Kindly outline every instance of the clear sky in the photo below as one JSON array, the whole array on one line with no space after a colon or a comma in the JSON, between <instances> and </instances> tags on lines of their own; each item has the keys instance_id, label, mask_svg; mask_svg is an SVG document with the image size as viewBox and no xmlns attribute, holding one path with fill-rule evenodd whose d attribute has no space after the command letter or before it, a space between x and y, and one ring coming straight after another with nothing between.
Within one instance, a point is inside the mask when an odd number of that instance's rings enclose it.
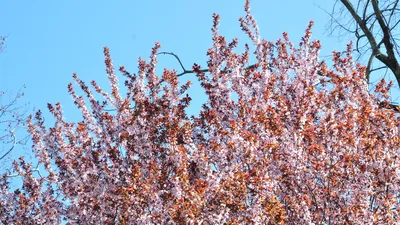
<instances>
[{"instance_id":1,"label":"clear sky","mask_svg":"<svg viewBox=\"0 0 400 225\"><path fill-rule=\"evenodd\" d=\"M243 6L245 0L149 0L145 1L125 0L106 1L102 0L71 0L65 1L21 0L19 1L1 1L0 35L8 35L5 51L0 56L0 89L15 92L25 84L26 86L24 102L29 102L32 108L41 109L48 121L53 121L46 108L47 103L61 102L65 112L65 116L68 121L77 121L80 117L67 90L67 84L72 81L72 73L77 72L79 77L88 83L94 79L105 88L108 84L104 65L103 46L109 46L115 67L123 65L132 73L136 73L138 57L148 58L155 41L161 42L162 51L169 51L178 54L188 69L195 63L205 66L207 60L206 51L211 45L212 13L221 14L221 33L231 39L238 36L240 45L250 41L244 36L239 26L238 18L244 15ZM292 40L297 44L302 36L310 20L314 20L313 39L321 39L323 47L321 55L326 56L334 50L344 51L350 37L346 37L340 42L337 37L329 37L326 27L329 22L329 16L323 10L331 11L334 0L252 0L251 9L259 25L263 38L269 41L274 41L281 37L282 32L288 32ZM196 114L206 99L193 74L189 74L180 80L191 79L195 84L189 92L193 100L189 111ZM169 56L158 56L160 72L163 67L181 69L175 59Z\"/></svg>"}]
</instances>

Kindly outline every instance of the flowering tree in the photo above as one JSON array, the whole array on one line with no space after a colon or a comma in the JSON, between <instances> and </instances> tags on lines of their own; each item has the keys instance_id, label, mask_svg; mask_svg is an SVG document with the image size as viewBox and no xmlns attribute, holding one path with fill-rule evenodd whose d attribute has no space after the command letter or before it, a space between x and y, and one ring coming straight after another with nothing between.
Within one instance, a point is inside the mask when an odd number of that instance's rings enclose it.
<instances>
[{"instance_id":1,"label":"flowering tree","mask_svg":"<svg viewBox=\"0 0 400 225\"><path fill-rule=\"evenodd\" d=\"M53 127L46 129L40 111L28 121L36 154L47 173L35 178L30 165L21 157L14 168L24 181L22 189L10 190L5 176L0 185L0 221L10 224L59 224L64 220L71 224L393 224L399 220L399 212L400 160L399 119L393 110L387 108L389 86L383 80L376 88L374 96L369 93L365 77L365 68L353 62L349 45L347 55L342 59L339 53L333 53L333 67L318 59L320 41L310 41L312 22L298 48L293 45L285 32L282 40L272 43L261 39L247 0L245 8L246 16L241 19L241 26L252 42L256 62L249 67L250 46L241 55L233 52L238 43L236 39L229 43L218 32L219 16L214 14L213 45L208 52L208 69L202 69L195 64L190 72L196 73L209 98L198 116L189 119L185 110L192 99L185 93L191 83L179 84L176 71L163 70L162 79L156 76L156 58L160 45L156 44L151 53L149 62L139 59L139 71L134 76L120 66L121 73L126 76L127 94L121 95L108 47L104 49L106 69L111 86L111 94L105 92L93 81L94 90L102 95L106 101L96 99L91 89L74 74L74 79L87 98L78 95L71 83L68 88L84 119L78 123L65 122L60 103L48 106L56 120ZM114 112L105 111L106 107L114 107Z\"/></svg>"}]
</instances>

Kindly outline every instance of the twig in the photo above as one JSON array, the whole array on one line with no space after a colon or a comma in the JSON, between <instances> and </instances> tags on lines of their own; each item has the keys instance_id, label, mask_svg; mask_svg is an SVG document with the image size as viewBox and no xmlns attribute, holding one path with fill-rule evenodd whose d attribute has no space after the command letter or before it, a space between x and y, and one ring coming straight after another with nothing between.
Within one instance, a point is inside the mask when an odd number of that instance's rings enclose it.
<instances>
[{"instance_id":1,"label":"twig","mask_svg":"<svg viewBox=\"0 0 400 225\"><path fill-rule=\"evenodd\" d=\"M171 55L175 57L178 61L183 71L182 73L177 74L178 77L182 76L186 74L193 73L195 73L195 71L191 70L186 70L179 57L175 54L171 52L161 52L157 54L170 55ZM209 69L202 69L204 70L200 70L200 72L209 72Z\"/></svg>"},{"instance_id":2,"label":"twig","mask_svg":"<svg viewBox=\"0 0 400 225\"><path fill-rule=\"evenodd\" d=\"M14 130L13 130L10 132L13 138L13 143L9 150L4 154L0 157L0 161L1 160L4 158L13 150L17 143L15 133L14 135Z\"/></svg>"},{"instance_id":3,"label":"twig","mask_svg":"<svg viewBox=\"0 0 400 225\"><path fill-rule=\"evenodd\" d=\"M387 66L380 66L382 67L375 68L369 71L371 72L376 71L382 69L387 68Z\"/></svg>"},{"instance_id":4,"label":"twig","mask_svg":"<svg viewBox=\"0 0 400 225\"><path fill-rule=\"evenodd\" d=\"M39 169L37 168L29 171L31 172L34 173L32 172L37 172L42 179L43 177L41 174ZM18 174L13 174L5 176L8 178L18 177L22 175L20 174L16 173Z\"/></svg>"},{"instance_id":5,"label":"twig","mask_svg":"<svg viewBox=\"0 0 400 225\"><path fill-rule=\"evenodd\" d=\"M40 172L39 166L39 162L38 162L35 168L35 169L30 170L31 173L36 172L37 172L40 177L43 178L43 177ZM22 175L18 173L16 174L12 174L5 176L8 178L17 177Z\"/></svg>"}]
</instances>

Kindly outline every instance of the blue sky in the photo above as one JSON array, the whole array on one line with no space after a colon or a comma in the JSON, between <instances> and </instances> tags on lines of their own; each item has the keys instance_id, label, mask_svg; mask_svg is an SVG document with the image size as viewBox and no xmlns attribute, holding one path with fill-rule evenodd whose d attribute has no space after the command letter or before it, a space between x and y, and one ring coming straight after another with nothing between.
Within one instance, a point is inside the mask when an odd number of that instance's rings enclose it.
<instances>
[{"instance_id":1,"label":"blue sky","mask_svg":"<svg viewBox=\"0 0 400 225\"><path fill-rule=\"evenodd\" d=\"M67 90L67 84L72 81L72 73L77 72L79 77L88 83L94 79L103 87L108 87L104 64L103 47L109 46L115 67L123 65L134 74L137 70L137 57L148 58L151 49L156 41L161 43L162 51L169 51L178 54L188 69L195 63L205 66L207 61L206 52L211 45L212 13L221 14L221 33L231 39L238 36L240 46L249 41L244 35L239 26L238 18L244 15L243 6L245 0L204 0L200 1L182 0L163 1L159 0L138 1L118 0L114 1L94 0L77 1L79 0L59 1L20 0L22 1L2 1L1 6L0 35L8 35L6 42L6 49L0 56L0 90L15 92L26 84L24 102L30 102L31 108L42 109L49 121L53 120L46 107L47 103L61 102L65 112L65 116L68 121L78 121L80 117ZM298 43L310 20L314 20L313 39L321 39L323 47L321 56L329 55L333 50L345 50L349 37L344 37L342 41L335 37L330 37L325 27L329 22L329 17L321 8L331 11L334 0L289 0L283 1L261 0L252 0L251 9L259 25L263 39L274 41L281 37L282 32L288 32L293 42ZM206 99L194 76L190 74L180 79L184 81L190 79L195 83L189 93L193 100L189 113L196 113ZM160 72L163 67L180 70L178 63L171 56L158 56Z\"/></svg>"}]
</instances>

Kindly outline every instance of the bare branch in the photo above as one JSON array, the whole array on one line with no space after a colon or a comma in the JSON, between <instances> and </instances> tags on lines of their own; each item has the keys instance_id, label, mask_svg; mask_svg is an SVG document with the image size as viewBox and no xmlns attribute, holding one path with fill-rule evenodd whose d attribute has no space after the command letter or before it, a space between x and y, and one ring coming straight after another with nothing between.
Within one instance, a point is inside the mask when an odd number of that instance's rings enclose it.
<instances>
[{"instance_id":1,"label":"bare branch","mask_svg":"<svg viewBox=\"0 0 400 225\"><path fill-rule=\"evenodd\" d=\"M25 104L19 104L19 101L24 94L22 88L26 88L24 86L14 95L10 95L3 91L0 92L0 128L4 131L0 135L0 140L3 145L0 154L0 161L5 159L10 156L12 151L19 145L24 145L28 136L23 138L19 140L18 135L18 129L24 126L26 117L25 115L27 111ZM3 161L1 166L4 166L7 162ZM4 98L7 97L8 99Z\"/></svg>"},{"instance_id":2,"label":"bare branch","mask_svg":"<svg viewBox=\"0 0 400 225\"><path fill-rule=\"evenodd\" d=\"M171 52L161 52L157 54L171 55L175 57L178 61L183 71L184 72L182 72L176 75L179 77L182 76L186 74L193 73L195 73L195 71L191 70L186 70L179 57L175 54ZM200 72L209 72L209 70L207 69L202 69L204 70L200 70ZM163 82L162 80L161 82Z\"/></svg>"},{"instance_id":3,"label":"bare branch","mask_svg":"<svg viewBox=\"0 0 400 225\"><path fill-rule=\"evenodd\" d=\"M373 50L374 51L378 50L376 48L377 45L374 37L370 30L366 27L366 22L359 17L357 13L354 9L351 3L347 0L340 0L344 5L350 13L362 30L366 36Z\"/></svg>"},{"instance_id":4,"label":"bare branch","mask_svg":"<svg viewBox=\"0 0 400 225\"><path fill-rule=\"evenodd\" d=\"M399 20L389 29L392 30L400 23L400 20Z\"/></svg>"},{"instance_id":5,"label":"bare branch","mask_svg":"<svg viewBox=\"0 0 400 225\"><path fill-rule=\"evenodd\" d=\"M388 52L388 57L394 57L394 53L392 48L393 46L390 41L390 35L389 30L383 18L378 5L378 1L376 0L370 0L372 1L372 5L375 13L375 15L380 26L384 35L383 40L384 44L386 48L387 54Z\"/></svg>"},{"instance_id":6,"label":"bare branch","mask_svg":"<svg viewBox=\"0 0 400 225\"><path fill-rule=\"evenodd\" d=\"M175 54L171 52L161 52L157 54L166 54L174 56L178 61L180 65L183 70L183 71L187 71L186 70L179 57Z\"/></svg>"},{"instance_id":7,"label":"bare branch","mask_svg":"<svg viewBox=\"0 0 400 225\"><path fill-rule=\"evenodd\" d=\"M369 19L366 19L366 14L368 7L368 3L369 5L370 0L367 0L367 1L364 7L363 14L363 20L366 21Z\"/></svg>"},{"instance_id":8,"label":"bare branch","mask_svg":"<svg viewBox=\"0 0 400 225\"><path fill-rule=\"evenodd\" d=\"M346 31L350 33L356 33L357 30L352 31L352 30L349 29L344 26L334 17L332 13L330 13L318 5L318 7L331 17L332 20L341 28Z\"/></svg>"},{"instance_id":9,"label":"bare branch","mask_svg":"<svg viewBox=\"0 0 400 225\"><path fill-rule=\"evenodd\" d=\"M176 75L179 77L182 76L186 74L196 73L196 71L192 70L186 70L182 63L181 62L180 58L175 54L171 52L161 52L164 54L172 55L177 59L180 64L182 69L184 71ZM198 70L198 72L202 72L204 73L209 72L209 69L201 69L203 70ZM254 66L256 65L251 65L247 67L246 70L249 69L256 67ZM227 71L223 71L221 72L229 73L232 71L228 70ZM161 80L160 83L164 82L165 81Z\"/></svg>"},{"instance_id":10,"label":"bare branch","mask_svg":"<svg viewBox=\"0 0 400 225\"><path fill-rule=\"evenodd\" d=\"M370 73L372 72L371 69L373 59L375 55L372 53L371 54L369 58L366 70L366 77L367 83L369 83L370 77Z\"/></svg>"},{"instance_id":11,"label":"bare branch","mask_svg":"<svg viewBox=\"0 0 400 225\"><path fill-rule=\"evenodd\" d=\"M388 20L388 24L390 24L392 17L393 16L396 9L397 5L399 2L399 0L396 0L394 4L394 6L391 11L391 13Z\"/></svg>"},{"instance_id":12,"label":"bare branch","mask_svg":"<svg viewBox=\"0 0 400 225\"><path fill-rule=\"evenodd\" d=\"M13 150L17 143L16 137L14 133L14 130L13 130L10 132L13 138L13 143L9 150L4 154L0 157L0 161L1 160L4 158Z\"/></svg>"},{"instance_id":13,"label":"bare branch","mask_svg":"<svg viewBox=\"0 0 400 225\"><path fill-rule=\"evenodd\" d=\"M383 69L388 68L385 66L380 66L382 67L375 68L369 71L372 72Z\"/></svg>"}]
</instances>

